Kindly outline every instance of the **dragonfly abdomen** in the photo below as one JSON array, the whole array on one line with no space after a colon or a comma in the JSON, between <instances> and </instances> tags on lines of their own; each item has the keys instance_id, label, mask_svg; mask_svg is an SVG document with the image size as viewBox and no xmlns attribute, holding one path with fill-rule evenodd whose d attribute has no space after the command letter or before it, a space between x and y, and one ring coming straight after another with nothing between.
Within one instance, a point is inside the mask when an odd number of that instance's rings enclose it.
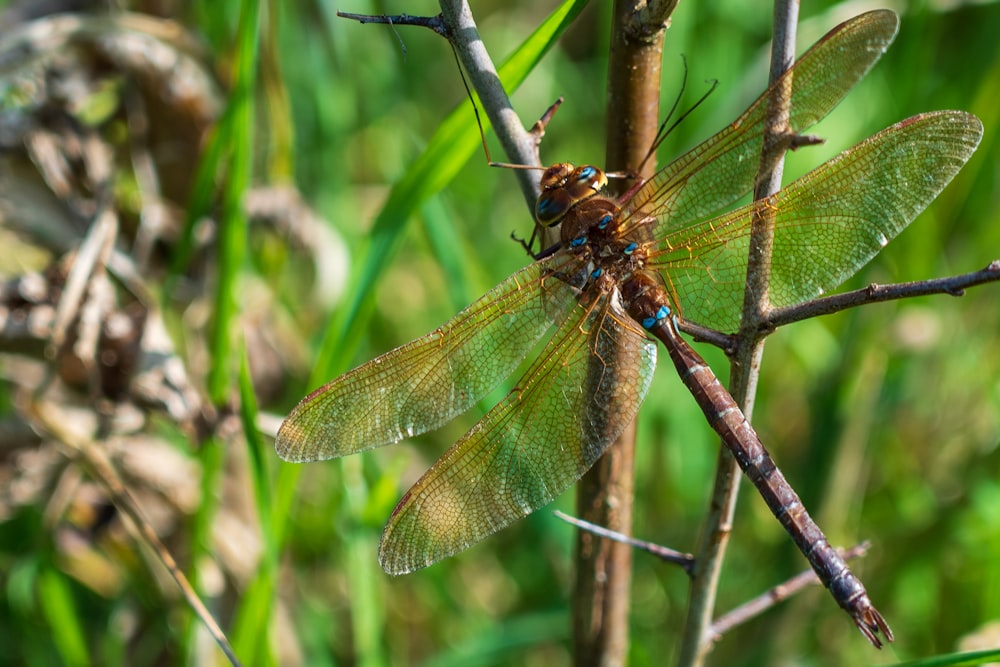
<instances>
[{"instance_id":1,"label":"dragonfly abdomen","mask_svg":"<svg viewBox=\"0 0 1000 667\"><path fill-rule=\"evenodd\" d=\"M872 603L863 584L852 572L808 513L796 492L788 483L739 407L708 365L678 332L666 292L650 273L640 272L627 279L622 287L623 299L629 315L640 323L666 346L679 375L714 428L773 513L808 560L820 580L830 591L841 607L850 614L857 626L873 645L881 647L880 632L891 642L893 637L891 629Z\"/></svg>"}]
</instances>

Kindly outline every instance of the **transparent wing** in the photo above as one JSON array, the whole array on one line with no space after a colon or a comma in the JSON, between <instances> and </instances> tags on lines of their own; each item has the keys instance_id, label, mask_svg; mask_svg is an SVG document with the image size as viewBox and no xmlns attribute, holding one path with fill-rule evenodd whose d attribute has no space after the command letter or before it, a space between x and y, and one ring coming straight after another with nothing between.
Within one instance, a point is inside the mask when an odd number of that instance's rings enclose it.
<instances>
[{"instance_id":1,"label":"transparent wing","mask_svg":"<svg viewBox=\"0 0 1000 667\"><path fill-rule=\"evenodd\" d=\"M775 211L775 236L770 289L771 304L778 307L796 304L816 297L832 289L859 270L934 200L972 155L982 135L982 125L976 117L965 112L945 111L918 115L891 126L837 156L791 184L772 197L666 235L652 263L663 272L685 318L724 331L734 331L738 326L745 282L750 229L754 211L766 207Z\"/></svg>"},{"instance_id":2,"label":"transparent wing","mask_svg":"<svg viewBox=\"0 0 1000 667\"><path fill-rule=\"evenodd\" d=\"M550 342L513 391L462 438L407 492L392 514L380 544L380 562L387 573L400 574L421 568L469 547L550 502L584 474L633 419L648 390L655 365L656 345L639 332L624 313L610 313L606 294L592 308L579 304L560 326Z\"/></svg>"},{"instance_id":3,"label":"transparent wing","mask_svg":"<svg viewBox=\"0 0 1000 667\"><path fill-rule=\"evenodd\" d=\"M551 277L551 272L572 273L575 260L565 255L557 255L532 264L509 277L437 330L383 355L339 377L305 397L291 412L279 429L275 445L278 456L289 461L309 461L343 456L388 444L437 428L469 408L512 372L546 331L576 303L577 290L565 281Z\"/></svg>"}]
</instances>

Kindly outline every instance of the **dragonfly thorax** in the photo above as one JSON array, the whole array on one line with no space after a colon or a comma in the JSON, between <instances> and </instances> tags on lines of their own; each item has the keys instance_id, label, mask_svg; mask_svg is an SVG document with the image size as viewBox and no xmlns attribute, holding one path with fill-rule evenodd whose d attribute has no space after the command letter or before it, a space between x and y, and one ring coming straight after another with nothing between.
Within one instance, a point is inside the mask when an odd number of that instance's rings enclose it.
<instances>
[{"instance_id":1,"label":"dragonfly thorax","mask_svg":"<svg viewBox=\"0 0 1000 667\"><path fill-rule=\"evenodd\" d=\"M617 281L625 280L635 273L643 270L648 250L645 244L636 243L627 235L622 235L618 219L620 209L616 203L607 197L597 196L578 202L563 215L560 232L562 249L585 257L592 266L591 277Z\"/></svg>"}]
</instances>

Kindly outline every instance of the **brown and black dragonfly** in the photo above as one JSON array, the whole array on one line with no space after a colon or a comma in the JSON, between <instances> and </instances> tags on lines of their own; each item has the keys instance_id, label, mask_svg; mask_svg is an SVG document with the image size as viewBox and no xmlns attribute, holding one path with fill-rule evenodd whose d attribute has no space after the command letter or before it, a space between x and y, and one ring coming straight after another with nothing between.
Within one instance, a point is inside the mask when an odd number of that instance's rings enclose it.
<instances>
[{"instance_id":1,"label":"brown and black dragonfly","mask_svg":"<svg viewBox=\"0 0 1000 667\"><path fill-rule=\"evenodd\" d=\"M731 397L676 328L676 316L722 331L736 331L743 296L751 221L765 206L775 222L770 302L779 308L815 298L851 276L915 218L951 180L975 150L983 129L976 116L954 110L917 115L890 127L837 156L769 198L712 217L750 190L761 154L768 96L767 92L728 127L666 166L623 202L602 194L607 176L597 167L557 164L544 172L535 215L541 224L561 225L558 249L518 271L435 331L366 363L311 393L290 413L277 434L276 450L283 459L300 462L339 457L385 445L440 427L475 404L514 371L531 349L554 328L546 346L513 388L406 493L393 512L380 542L379 561L387 573L400 574L419 569L463 550L549 503L584 474L636 415L649 389L656 361L655 337L664 343L682 379L769 506L836 599L874 645L892 634L861 584L827 542ZM840 24L809 50L775 86L792 85L789 130L799 134L825 116L875 63L895 36L899 19L890 11L874 11Z\"/></svg>"}]
</instances>

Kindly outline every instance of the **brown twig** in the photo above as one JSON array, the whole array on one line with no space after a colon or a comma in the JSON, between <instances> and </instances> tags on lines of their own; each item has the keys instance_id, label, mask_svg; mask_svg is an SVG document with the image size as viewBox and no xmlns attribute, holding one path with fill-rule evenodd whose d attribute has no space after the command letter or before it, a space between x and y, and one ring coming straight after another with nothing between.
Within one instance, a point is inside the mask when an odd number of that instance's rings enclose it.
<instances>
[{"instance_id":1,"label":"brown twig","mask_svg":"<svg viewBox=\"0 0 1000 667\"><path fill-rule=\"evenodd\" d=\"M661 16L641 29L643 40L629 33L645 3L628 0L618 0L614 3L609 60L606 164L607 170L635 173L655 140L659 119L659 100L663 35L666 18ZM575 665L612 665L625 663L628 644L628 619L631 576L631 549L626 545L580 531L578 536L576 584L573 607L573 649ZM623 534L631 533L633 496L635 428L634 422L583 478L577 488L577 514L585 520ZM650 161L641 177L651 177L655 165ZM628 190L628 181L615 181L622 191Z\"/></svg>"},{"instance_id":2,"label":"brown twig","mask_svg":"<svg viewBox=\"0 0 1000 667\"><path fill-rule=\"evenodd\" d=\"M929 295L942 294L958 297L963 296L967 288L1000 281L1000 259L996 259L981 270L947 277L883 285L873 284L857 290L816 299L786 307L770 309L764 318L758 322L756 330L759 336L769 334L779 327L815 317L834 313L851 308L888 301ZM705 327L683 319L678 319L678 328L698 341L713 345L723 350L728 356L734 356L736 349L736 336Z\"/></svg>"},{"instance_id":3,"label":"brown twig","mask_svg":"<svg viewBox=\"0 0 1000 667\"><path fill-rule=\"evenodd\" d=\"M64 426L64 419L44 401L33 401L28 410L34 424L71 450L71 455L78 460L105 489L115 506L132 521L141 538L155 553L176 583L186 601L215 640L231 664L237 667L241 664L225 634L177 564L169 551L159 538L118 475L113 465L103 450L93 441L72 432Z\"/></svg>"},{"instance_id":4,"label":"brown twig","mask_svg":"<svg viewBox=\"0 0 1000 667\"><path fill-rule=\"evenodd\" d=\"M716 642L727 632L749 621L809 586L823 585L814 570L807 569L760 595L742 604L715 620L711 627L712 643ZM590 533L625 544L633 548L650 554L668 563L680 566L689 576L693 575L695 559L692 555L669 548L659 544L636 538L614 531L568 515L560 511L555 511L554 515L570 524ZM838 549L838 554L847 561L865 556L870 548L870 542L866 541L847 550Z\"/></svg>"},{"instance_id":5,"label":"brown twig","mask_svg":"<svg viewBox=\"0 0 1000 667\"><path fill-rule=\"evenodd\" d=\"M696 341L710 344L723 350L728 356L732 357L736 351L736 338L735 334L730 334L706 327L690 321L678 317L678 328L679 330L692 336Z\"/></svg>"},{"instance_id":6,"label":"brown twig","mask_svg":"<svg viewBox=\"0 0 1000 667\"><path fill-rule=\"evenodd\" d=\"M712 643L716 642L727 632L749 621L809 586L823 585L813 569L807 569L760 595L742 604L715 620L711 627ZM599 536L619 542L652 555L668 563L680 566L690 577L693 573L695 561L693 555L672 549L659 544L628 536L568 515L560 511L554 511L555 516L581 529ZM847 550L838 549L838 554L847 561L864 556L870 547L870 542L866 541Z\"/></svg>"},{"instance_id":7,"label":"brown twig","mask_svg":"<svg viewBox=\"0 0 1000 667\"><path fill-rule=\"evenodd\" d=\"M441 15L433 17L416 17L405 14L395 15L363 15L338 12L338 16L366 23L390 24L394 26L407 25L429 28L448 39L460 64L469 78L472 88L478 96L485 112L510 162L521 165L541 166L538 145L545 126L527 131L517 115L501 82L495 66L479 35L477 25L466 0L440 0ZM538 182L539 174L533 171L516 170L515 175L531 211L539 194Z\"/></svg>"},{"instance_id":8,"label":"brown twig","mask_svg":"<svg viewBox=\"0 0 1000 667\"><path fill-rule=\"evenodd\" d=\"M568 515L560 511L554 511L555 516L583 530L598 536L613 540L653 555L662 560L679 566L690 575L693 569L694 557L690 554L682 552L651 542L632 537Z\"/></svg>"},{"instance_id":9,"label":"brown twig","mask_svg":"<svg viewBox=\"0 0 1000 667\"><path fill-rule=\"evenodd\" d=\"M771 309L757 325L757 334L765 335L780 327L803 320L834 313L851 308L888 301L929 295L942 294L958 297L963 296L967 288L1000 281L1000 259L996 259L981 270L947 277L884 285L872 284L854 291L832 295L782 308ZM736 349L736 336L703 326L683 319L678 319L678 329L692 336L696 341L707 343L723 350L729 356L734 356Z\"/></svg>"},{"instance_id":10,"label":"brown twig","mask_svg":"<svg viewBox=\"0 0 1000 667\"><path fill-rule=\"evenodd\" d=\"M1000 280L1000 258L992 262L981 270L949 277L885 285L872 284L862 289L834 295L779 309L773 309L758 325L761 332L770 331L781 326L809 318L841 311L849 308L892 300L935 294L945 294L953 296L963 296L966 288Z\"/></svg>"}]
</instances>

